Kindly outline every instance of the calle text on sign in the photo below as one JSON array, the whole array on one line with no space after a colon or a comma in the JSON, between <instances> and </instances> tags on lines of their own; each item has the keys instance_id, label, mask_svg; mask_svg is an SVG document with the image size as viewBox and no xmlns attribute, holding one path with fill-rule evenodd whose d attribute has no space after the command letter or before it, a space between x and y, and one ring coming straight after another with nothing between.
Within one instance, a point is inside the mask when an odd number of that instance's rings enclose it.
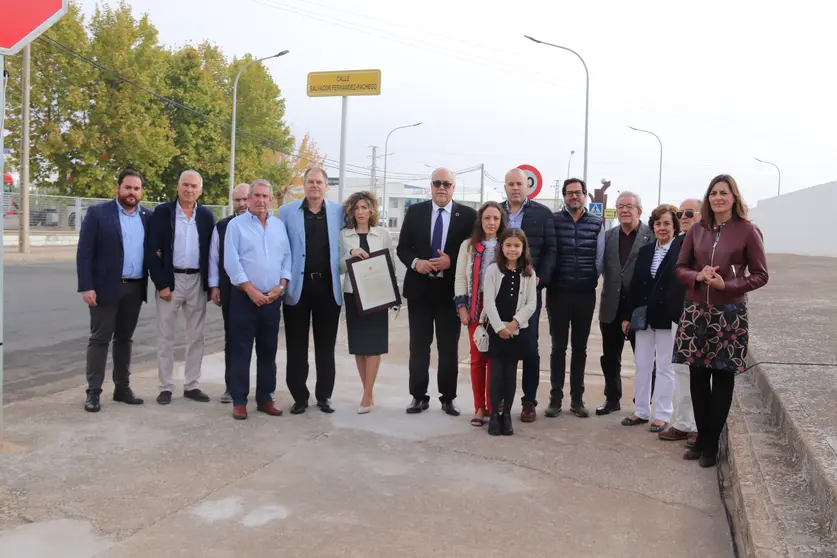
<instances>
[{"instance_id":1,"label":"calle text on sign","mask_svg":"<svg viewBox=\"0 0 837 558\"><path fill-rule=\"evenodd\" d=\"M308 74L307 87L307 95L311 97L381 95L381 70L353 70L348 71L313 72Z\"/></svg>"}]
</instances>

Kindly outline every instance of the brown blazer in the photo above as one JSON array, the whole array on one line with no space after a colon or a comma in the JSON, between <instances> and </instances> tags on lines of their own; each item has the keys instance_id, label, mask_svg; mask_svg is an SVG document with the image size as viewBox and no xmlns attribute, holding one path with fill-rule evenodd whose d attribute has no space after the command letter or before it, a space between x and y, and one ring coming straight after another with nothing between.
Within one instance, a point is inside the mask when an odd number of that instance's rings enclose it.
<instances>
[{"instance_id":1,"label":"brown blazer","mask_svg":"<svg viewBox=\"0 0 837 558\"><path fill-rule=\"evenodd\" d=\"M685 237L675 270L676 278L687 286L686 300L714 305L734 304L748 301L746 293L762 287L768 282L768 272L762 234L755 224L734 217L726 223L710 228L702 222L692 226ZM724 291L709 287L706 283L696 281L697 275L706 266L718 267L718 274L723 278L725 285Z\"/></svg>"}]
</instances>

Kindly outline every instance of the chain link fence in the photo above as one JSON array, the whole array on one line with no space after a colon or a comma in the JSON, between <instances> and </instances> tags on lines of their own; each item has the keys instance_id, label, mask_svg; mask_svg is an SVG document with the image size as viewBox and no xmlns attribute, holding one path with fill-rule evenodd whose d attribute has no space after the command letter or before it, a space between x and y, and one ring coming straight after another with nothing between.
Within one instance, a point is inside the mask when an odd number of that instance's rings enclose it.
<instances>
[{"instance_id":1,"label":"chain link fence","mask_svg":"<svg viewBox=\"0 0 837 558\"><path fill-rule=\"evenodd\" d=\"M90 198L29 194L29 212L30 232L34 234L43 233L66 232L71 233L79 231L87 210L90 206L111 200L107 198ZM16 194L4 193L3 197L4 231L10 232L19 230L20 220L19 198ZM206 207L212 211L217 220L227 216L228 206L208 205ZM143 201L142 205L151 209L163 202L151 202Z\"/></svg>"}]
</instances>

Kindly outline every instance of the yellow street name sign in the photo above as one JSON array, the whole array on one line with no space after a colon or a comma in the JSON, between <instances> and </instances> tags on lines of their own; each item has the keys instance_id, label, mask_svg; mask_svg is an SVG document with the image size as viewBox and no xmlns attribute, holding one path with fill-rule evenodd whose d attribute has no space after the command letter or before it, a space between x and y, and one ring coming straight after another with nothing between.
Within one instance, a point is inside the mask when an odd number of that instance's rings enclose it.
<instances>
[{"instance_id":1,"label":"yellow street name sign","mask_svg":"<svg viewBox=\"0 0 837 558\"><path fill-rule=\"evenodd\" d=\"M616 209L610 208L606 209L605 208L604 215L605 219L612 219L616 218Z\"/></svg>"},{"instance_id":2,"label":"yellow street name sign","mask_svg":"<svg viewBox=\"0 0 837 558\"><path fill-rule=\"evenodd\" d=\"M314 72L308 73L307 88L307 95L311 97L342 96L356 96L381 95L381 70L353 70L349 71Z\"/></svg>"}]
</instances>

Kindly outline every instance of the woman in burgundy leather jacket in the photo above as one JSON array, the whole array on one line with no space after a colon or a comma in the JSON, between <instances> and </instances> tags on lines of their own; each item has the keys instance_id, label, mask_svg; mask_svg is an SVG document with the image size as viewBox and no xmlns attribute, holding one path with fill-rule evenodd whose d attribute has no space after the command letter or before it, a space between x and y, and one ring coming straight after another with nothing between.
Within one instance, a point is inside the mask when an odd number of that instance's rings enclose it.
<instances>
[{"instance_id":1,"label":"woman in burgundy leather jacket","mask_svg":"<svg viewBox=\"0 0 837 558\"><path fill-rule=\"evenodd\" d=\"M687 286L685 306L677 331L673 361L690 365L690 384L698 436L696 445L683 456L685 460L698 460L702 468L715 465L720 435L726 421L732 400L735 374L745 370L748 341L747 293L765 285L769 279L761 231L747 219L747 208L734 179L728 175L719 175L712 180L704 198L701 222L691 227L684 240L675 270L676 278Z\"/></svg>"}]
</instances>

